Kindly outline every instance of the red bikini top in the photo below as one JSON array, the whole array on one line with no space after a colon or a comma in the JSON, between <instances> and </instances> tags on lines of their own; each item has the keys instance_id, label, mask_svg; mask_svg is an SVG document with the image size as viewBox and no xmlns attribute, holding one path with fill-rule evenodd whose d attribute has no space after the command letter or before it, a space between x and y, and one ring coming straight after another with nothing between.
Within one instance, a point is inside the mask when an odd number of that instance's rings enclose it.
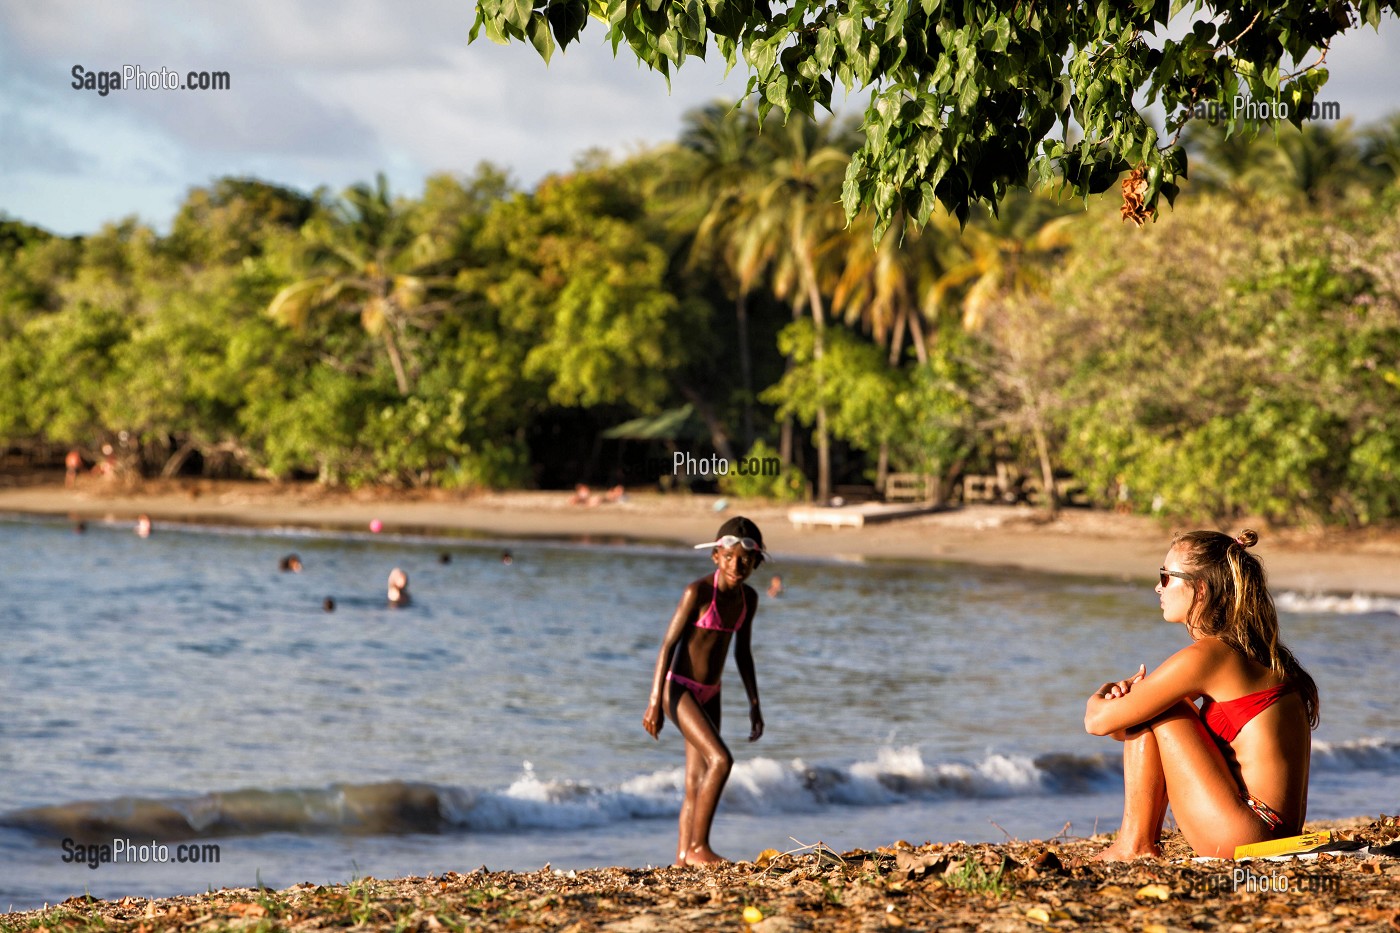
<instances>
[{"instance_id":1,"label":"red bikini top","mask_svg":"<svg viewBox=\"0 0 1400 933\"><path fill-rule=\"evenodd\" d=\"M1232 742L1244 726L1262 711L1273 705L1291 690L1291 686L1286 683L1228 701L1216 701L1207 697L1201 708L1201 714L1207 730L1226 743Z\"/></svg>"}]
</instances>

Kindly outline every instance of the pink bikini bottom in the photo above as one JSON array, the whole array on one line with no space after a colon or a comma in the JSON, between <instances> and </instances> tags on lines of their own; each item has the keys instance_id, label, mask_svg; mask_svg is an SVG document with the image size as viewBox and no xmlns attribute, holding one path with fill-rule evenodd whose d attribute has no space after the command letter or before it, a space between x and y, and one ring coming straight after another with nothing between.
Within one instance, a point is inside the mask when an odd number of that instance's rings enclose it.
<instances>
[{"instance_id":1,"label":"pink bikini bottom","mask_svg":"<svg viewBox=\"0 0 1400 933\"><path fill-rule=\"evenodd\" d=\"M721 683L709 684L703 684L684 676L667 671L666 680L672 681L689 690L701 706L707 705L711 700L719 696L721 688Z\"/></svg>"}]
</instances>

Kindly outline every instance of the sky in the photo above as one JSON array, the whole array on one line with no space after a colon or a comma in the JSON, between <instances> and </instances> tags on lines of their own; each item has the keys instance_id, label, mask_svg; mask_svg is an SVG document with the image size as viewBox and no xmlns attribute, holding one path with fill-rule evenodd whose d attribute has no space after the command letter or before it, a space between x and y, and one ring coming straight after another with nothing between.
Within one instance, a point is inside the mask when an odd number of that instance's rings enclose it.
<instances>
[{"instance_id":1,"label":"sky","mask_svg":"<svg viewBox=\"0 0 1400 933\"><path fill-rule=\"evenodd\" d=\"M475 7L471 0L243 0L233 3L193 3L188 0L0 0L0 212L64 235L87 233L131 214L163 231L189 190L226 175L250 176L308 191L325 184L336 191L385 171L396 193L419 194L425 177L438 172L469 173L484 160L506 169L518 184L532 186L548 173L568 170L581 154L598 147L618 154L675 139L685 111L716 99L733 100L742 93L747 76L739 68L726 77L720 61L689 62L673 76L669 93L664 78L639 66L624 47L615 59L598 23L591 23L578 43L546 65L529 45L496 46L484 38L467 45ZM1391 16L1377 33L1364 27L1340 38L1327 59L1332 75L1318 99L1339 102L1343 115L1366 124L1400 109L1400 23ZM129 90L106 93L75 87L74 66L93 72L228 72L228 90ZM859 113L866 95L855 94L842 109Z\"/></svg>"}]
</instances>

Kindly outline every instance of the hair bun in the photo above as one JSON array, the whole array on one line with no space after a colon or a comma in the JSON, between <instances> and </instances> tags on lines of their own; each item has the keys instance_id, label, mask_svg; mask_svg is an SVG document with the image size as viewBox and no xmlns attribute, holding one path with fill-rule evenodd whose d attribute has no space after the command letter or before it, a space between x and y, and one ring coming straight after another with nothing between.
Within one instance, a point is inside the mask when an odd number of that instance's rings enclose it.
<instances>
[{"instance_id":1,"label":"hair bun","mask_svg":"<svg viewBox=\"0 0 1400 933\"><path fill-rule=\"evenodd\" d=\"M1258 533L1251 529L1244 529L1235 539L1236 543L1247 549L1254 546L1258 541Z\"/></svg>"}]
</instances>

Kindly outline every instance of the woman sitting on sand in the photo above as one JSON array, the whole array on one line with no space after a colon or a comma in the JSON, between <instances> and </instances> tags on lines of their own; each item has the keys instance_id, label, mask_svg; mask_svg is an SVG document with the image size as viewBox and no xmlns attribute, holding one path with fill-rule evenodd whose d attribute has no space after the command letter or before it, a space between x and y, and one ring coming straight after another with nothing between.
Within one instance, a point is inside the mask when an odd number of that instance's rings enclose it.
<instances>
[{"instance_id":1,"label":"woman sitting on sand","mask_svg":"<svg viewBox=\"0 0 1400 933\"><path fill-rule=\"evenodd\" d=\"M1186 840L1199 855L1230 858L1236 846L1300 834L1306 814L1312 729L1317 726L1319 702L1316 684L1280 640L1278 618L1259 559L1246 551L1259 540L1256 532L1247 529L1236 538L1212 530L1178 534L1167 554L1156 588L1165 621L1183 624L1193 641L1148 675L1144 665L1129 679L1104 684L1088 700L1084 725L1091 734L1112 736L1124 743L1125 807L1118 839L1098 857L1111 860L1160 855L1159 840L1168 803Z\"/></svg>"}]
</instances>

